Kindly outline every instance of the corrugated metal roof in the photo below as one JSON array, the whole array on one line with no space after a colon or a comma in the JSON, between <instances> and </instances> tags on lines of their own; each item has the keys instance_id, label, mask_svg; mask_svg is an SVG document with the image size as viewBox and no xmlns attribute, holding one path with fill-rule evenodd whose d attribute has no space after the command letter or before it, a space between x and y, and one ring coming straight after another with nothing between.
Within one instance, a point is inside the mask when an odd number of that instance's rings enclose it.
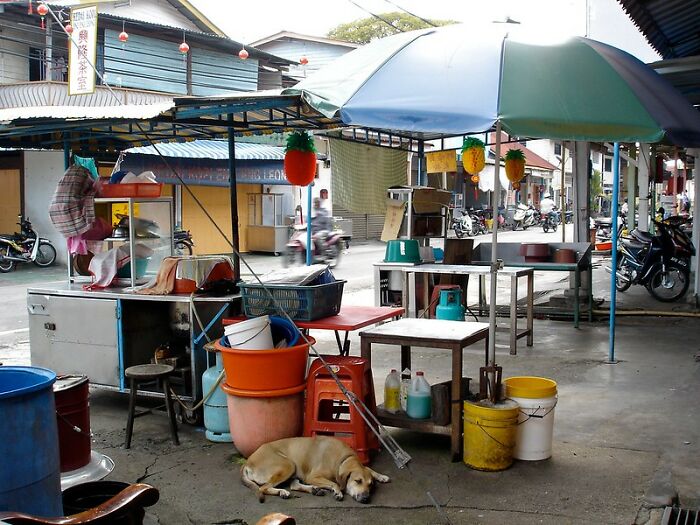
<instances>
[{"instance_id":1,"label":"corrugated metal roof","mask_svg":"<svg viewBox=\"0 0 700 525\"><path fill-rule=\"evenodd\" d=\"M154 118L174 107L174 101L165 102L150 104L93 107L75 106L38 106L0 109L0 123L6 124L16 120L39 119L64 119L68 121L84 119L144 120Z\"/></svg>"},{"instance_id":2,"label":"corrugated metal roof","mask_svg":"<svg viewBox=\"0 0 700 525\"><path fill-rule=\"evenodd\" d=\"M650 45L660 53L664 59L686 57L700 54L700 33L696 27L700 18L700 2L683 0L617 0L646 38Z\"/></svg>"},{"instance_id":3,"label":"corrugated metal roof","mask_svg":"<svg viewBox=\"0 0 700 525\"><path fill-rule=\"evenodd\" d=\"M229 160L228 141L224 140L195 140L187 143L162 143L157 145L157 149L165 157L177 158ZM235 155L237 160L284 160L284 147L250 143L236 142L235 147ZM147 155L159 155L154 146L145 146L127 149L124 153L128 155L132 154Z\"/></svg>"}]
</instances>

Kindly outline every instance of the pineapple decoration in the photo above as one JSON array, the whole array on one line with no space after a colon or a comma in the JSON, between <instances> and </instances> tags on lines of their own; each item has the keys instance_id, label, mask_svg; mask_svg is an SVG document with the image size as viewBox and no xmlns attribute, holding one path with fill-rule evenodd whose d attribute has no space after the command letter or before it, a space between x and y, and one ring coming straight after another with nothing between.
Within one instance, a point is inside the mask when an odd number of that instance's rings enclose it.
<instances>
[{"instance_id":1,"label":"pineapple decoration","mask_svg":"<svg viewBox=\"0 0 700 525\"><path fill-rule=\"evenodd\" d=\"M469 137L464 140L462 151L462 161L465 171L471 175L471 181L476 184L478 181L478 174L484 169L485 163L485 145L483 141L473 137Z\"/></svg>"},{"instance_id":2,"label":"pineapple decoration","mask_svg":"<svg viewBox=\"0 0 700 525\"><path fill-rule=\"evenodd\" d=\"M505 156L505 169L507 178L512 184L514 189L518 189L520 186L520 181L524 178L525 162L525 156L523 150L515 148L508 151Z\"/></svg>"},{"instance_id":3,"label":"pineapple decoration","mask_svg":"<svg viewBox=\"0 0 700 525\"><path fill-rule=\"evenodd\" d=\"M287 139L287 144L285 150L284 168L286 177L289 182L294 185L305 186L313 182L316 172L316 150L313 142L313 138L307 131L296 131L291 133Z\"/></svg>"}]
</instances>

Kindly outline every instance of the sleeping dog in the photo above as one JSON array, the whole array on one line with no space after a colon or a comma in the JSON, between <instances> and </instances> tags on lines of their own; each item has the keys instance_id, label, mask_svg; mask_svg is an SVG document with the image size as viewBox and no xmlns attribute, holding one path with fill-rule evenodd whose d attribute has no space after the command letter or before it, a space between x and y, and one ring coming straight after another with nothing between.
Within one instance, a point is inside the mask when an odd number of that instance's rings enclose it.
<instances>
[{"instance_id":1,"label":"sleeping dog","mask_svg":"<svg viewBox=\"0 0 700 525\"><path fill-rule=\"evenodd\" d=\"M285 499L291 497L290 491L299 491L322 496L328 491L332 491L336 500L343 500L343 491L360 503L368 503L374 480L383 483L389 482L390 478L362 465L356 453L345 443L334 437L318 437L300 437L283 439L262 445L249 458L241 470L241 477L243 484L257 492L260 502L264 501L266 494L279 496ZM292 478L289 490L277 488L280 484Z\"/></svg>"}]
</instances>

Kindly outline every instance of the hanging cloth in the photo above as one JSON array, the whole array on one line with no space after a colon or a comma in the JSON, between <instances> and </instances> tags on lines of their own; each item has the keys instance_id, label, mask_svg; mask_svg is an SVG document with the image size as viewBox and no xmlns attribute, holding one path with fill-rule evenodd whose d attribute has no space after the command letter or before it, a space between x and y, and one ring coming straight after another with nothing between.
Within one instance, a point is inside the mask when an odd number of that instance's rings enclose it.
<instances>
[{"instance_id":1,"label":"hanging cloth","mask_svg":"<svg viewBox=\"0 0 700 525\"><path fill-rule=\"evenodd\" d=\"M90 172L82 166L72 165L64 174L58 183L49 208L49 214L51 221L56 229L67 238L80 235L91 229L95 220L95 213L94 200L96 191Z\"/></svg>"}]
</instances>

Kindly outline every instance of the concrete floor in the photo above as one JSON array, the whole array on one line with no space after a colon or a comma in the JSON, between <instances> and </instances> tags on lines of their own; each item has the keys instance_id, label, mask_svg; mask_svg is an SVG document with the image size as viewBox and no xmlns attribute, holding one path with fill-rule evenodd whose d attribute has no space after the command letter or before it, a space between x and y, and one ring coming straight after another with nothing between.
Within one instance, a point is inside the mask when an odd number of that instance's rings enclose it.
<instances>
[{"instance_id":1,"label":"concrete floor","mask_svg":"<svg viewBox=\"0 0 700 525\"><path fill-rule=\"evenodd\" d=\"M153 523L253 523L263 515L275 511L294 515L299 523L433 523L653 523L661 513L649 509L675 501L694 507L700 506L700 427L698 423L700 392L700 364L696 359L700 324L695 319L655 320L651 331L649 318L620 320L617 333L619 364L606 365L608 333L607 324L584 324L576 331L569 322L537 321L534 347L519 346L518 356L512 356L498 344L498 363L504 367L504 376L535 375L555 379L559 385L559 402L556 409L553 458L540 462L516 462L510 469L497 473L479 472L449 460L449 440L443 437L393 430L394 438L414 458L407 470L397 470L387 452L381 452L372 467L392 477L392 483L378 487L370 505L305 495L288 501L270 496L263 505L239 481L240 458L233 445L208 443L201 429L183 425L180 430L182 444L178 448L170 443L165 416L161 413L137 419L131 450L121 448L127 408L126 397L102 391L92 392L91 409L94 449L109 455L117 465L108 479L149 482L160 490L161 500L148 513ZM449 356L443 351L415 349L414 356L415 369L425 369L430 383L449 379ZM374 359L376 388L381 398L383 379L390 368L397 365L398 353L393 347L378 347ZM465 374L474 377L483 359L483 345L465 352ZM319 350L331 353L334 349L333 340L320 338ZM439 513L431 503L428 492L441 504Z\"/></svg>"}]
</instances>

